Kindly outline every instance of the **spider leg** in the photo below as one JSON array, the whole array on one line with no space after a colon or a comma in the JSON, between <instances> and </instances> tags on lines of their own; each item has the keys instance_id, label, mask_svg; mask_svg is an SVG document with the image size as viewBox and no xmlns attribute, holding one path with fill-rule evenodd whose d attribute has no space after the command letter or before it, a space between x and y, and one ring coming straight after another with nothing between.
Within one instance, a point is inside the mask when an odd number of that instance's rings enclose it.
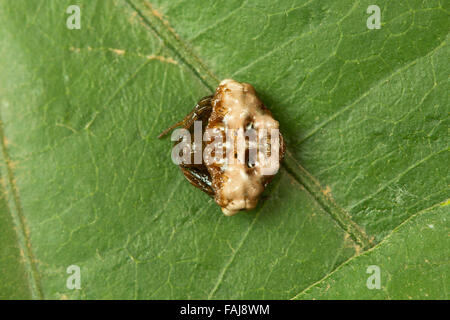
<instances>
[{"instance_id":1,"label":"spider leg","mask_svg":"<svg viewBox=\"0 0 450 320\"><path fill-rule=\"evenodd\" d=\"M214 191L212 187L211 177L207 170L202 166L186 166L180 165L182 171L187 180L193 185L201 190L210 196L214 196Z\"/></svg>"},{"instance_id":2,"label":"spider leg","mask_svg":"<svg viewBox=\"0 0 450 320\"><path fill-rule=\"evenodd\" d=\"M171 131L176 128L182 126L185 128L189 128L193 123L196 120L206 111L210 111L212 107L211 102L212 96L209 96L202 98L195 106L191 112L182 120L172 125L168 128L163 131L158 137L158 139L159 139L166 135Z\"/></svg>"}]
</instances>

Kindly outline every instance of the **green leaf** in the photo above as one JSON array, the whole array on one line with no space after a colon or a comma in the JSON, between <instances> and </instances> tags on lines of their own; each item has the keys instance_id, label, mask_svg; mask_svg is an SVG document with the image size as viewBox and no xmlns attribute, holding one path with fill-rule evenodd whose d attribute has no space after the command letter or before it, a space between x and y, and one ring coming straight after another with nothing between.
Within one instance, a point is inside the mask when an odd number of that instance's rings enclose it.
<instances>
[{"instance_id":1,"label":"green leaf","mask_svg":"<svg viewBox=\"0 0 450 320\"><path fill-rule=\"evenodd\" d=\"M103 298L140 299L205 299L378 298L445 298L448 260L444 253L448 208L439 204L449 198L448 100L449 4L437 1L380 1L382 29L368 30L366 25L368 1L215 1L206 7L203 1L15 1L0 2L0 88L2 197L0 204L1 237L0 298L95 299ZM164 128L183 117L200 98L211 93L222 78L251 82L279 121L289 149L283 167L266 192L267 198L255 210L227 218L209 197L190 185L170 159L171 141L155 139ZM380 265L383 290L369 290L366 285L368 265ZM81 30L66 27L68 5L80 5ZM81 289L67 288L68 266L80 266ZM408 253L416 246L424 249Z\"/></svg>"},{"instance_id":2,"label":"green leaf","mask_svg":"<svg viewBox=\"0 0 450 320\"><path fill-rule=\"evenodd\" d=\"M394 230L395 231L376 246L365 253L356 257L352 258L324 279L314 284L295 297L299 299L311 299L319 297L323 299L389 299L393 298L406 299L448 299L448 272L449 264L447 252L449 247L448 232L449 225L448 216L448 208L440 204L414 215ZM375 288L367 291L366 282L368 277L367 268L372 265L380 267L380 291Z\"/></svg>"},{"instance_id":3,"label":"green leaf","mask_svg":"<svg viewBox=\"0 0 450 320\"><path fill-rule=\"evenodd\" d=\"M23 252L17 242L14 226L11 215L8 215L8 209L5 196L0 197L0 210L2 214L0 216L0 224L2 227L0 235L0 240L2 244L0 248L0 271L2 275L0 285L0 299L23 299L30 298L30 293L28 287L27 279L24 275L25 271L21 259L21 254L23 258Z\"/></svg>"}]
</instances>

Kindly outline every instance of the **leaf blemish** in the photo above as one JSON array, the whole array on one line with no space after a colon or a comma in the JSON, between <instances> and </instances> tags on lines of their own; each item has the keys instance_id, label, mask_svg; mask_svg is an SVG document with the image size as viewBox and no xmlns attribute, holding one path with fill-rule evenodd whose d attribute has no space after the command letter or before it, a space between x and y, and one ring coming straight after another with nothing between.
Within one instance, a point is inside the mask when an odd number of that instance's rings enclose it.
<instances>
[{"instance_id":1,"label":"leaf blemish","mask_svg":"<svg viewBox=\"0 0 450 320\"><path fill-rule=\"evenodd\" d=\"M325 189L321 191L323 192L322 193L326 196L328 196L331 192L331 188L327 185Z\"/></svg>"},{"instance_id":2,"label":"leaf blemish","mask_svg":"<svg viewBox=\"0 0 450 320\"><path fill-rule=\"evenodd\" d=\"M118 49L108 48L108 50L118 55L124 55L126 51L124 50Z\"/></svg>"},{"instance_id":3,"label":"leaf blemish","mask_svg":"<svg viewBox=\"0 0 450 320\"><path fill-rule=\"evenodd\" d=\"M113 53L119 56L123 56L126 54L132 56L134 56L133 55L138 57L143 58L150 60L157 60L161 62L168 63L176 65L178 65L177 61L170 57L165 57L160 55L150 54L146 55L139 53L127 53L126 50L114 48L93 48L89 46L89 47L86 48L89 52L94 51L108 51ZM82 49L74 47L69 47L70 51L78 53L80 53Z\"/></svg>"}]
</instances>

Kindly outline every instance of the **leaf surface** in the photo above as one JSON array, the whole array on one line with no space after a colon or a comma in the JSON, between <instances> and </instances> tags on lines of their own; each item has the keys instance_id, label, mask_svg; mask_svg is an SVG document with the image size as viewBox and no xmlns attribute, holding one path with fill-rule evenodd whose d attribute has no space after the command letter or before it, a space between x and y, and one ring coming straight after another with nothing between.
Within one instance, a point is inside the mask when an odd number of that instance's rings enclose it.
<instances>
[{"instance_id":1,"label":"leaf surface","mask_svg":"<svg viewBox=\"0 0 450 320\"><path fill-rule=\"evenodd\" d=\"M368 31L366 24L368 2L319 0L301 1L216 1L207 6L201 1L117 1L13 1L0 3L0 102L2 153L1 171L3 196L0 208L2 246L0 297L72 299L120 298L125 299L272 299L345 297L422 298L446 297L445 281L449 266L439 249L429 254L401 255L404 241L429 247L445 234L447 207L439 205L449 199L448 104L448 5L437 1L378 2L382 12L382 29ZM267 198L254 210L227 219L205 194L190 186L170 159L171 141L155 139L164 128L183 117L202 96L209 95L222 78L251 82L279 121L289 150L281 171L267 190ZM375 264L368 257L376 257L397 288L376 292L366 288L365 263ZM72 4L81 6L81 30L68 30L66 8ZM81 290L67 289L68 266L79 265L81 272ZM397 269L415 261L430 260L402 276ZM418 274L437 280L426 287ZM436 226L434 234L422 225L427 221ZM398 256L391 266L387 254Z\"/></svg>"},{"instance_id":2,"label":"leaf surface","mask_svg":"<svg viewBox=\"0 0 450 320\"><path fill-rule=\"evenodd\" d=\"M449 264L447 251L450 244L448 240L448 210L444 204L439 204L414 215L395 229L393 233L373 248L365 253L349 260L324 279L314 284L299 294L295 299L311 299L318 297L325 299L418 299L448 299L448 272ZM378 291L369 280L369 286L373 289L367 290L367 278L374 273L368 266L377 266L380 271L380 287Z\"/></svg>"}]
</instances>

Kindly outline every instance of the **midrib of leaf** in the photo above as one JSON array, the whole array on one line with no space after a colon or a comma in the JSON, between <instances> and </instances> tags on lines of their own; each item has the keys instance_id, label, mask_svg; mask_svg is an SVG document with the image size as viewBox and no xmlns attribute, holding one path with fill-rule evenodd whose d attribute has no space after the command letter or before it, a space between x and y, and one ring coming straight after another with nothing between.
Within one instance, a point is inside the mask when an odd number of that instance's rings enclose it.
<instances>
[{"instance_id":1,"label":"midrib of leaf","mask_svg":"<svg viewBox=\"0 0 450 320\"><path fill-rule=\"evenodd\" d=\"M140 9L130 0L125 0L128 5L141 17L143 21L155 34L202 82L210 91L214 91L219 79L206 65L174 31L170 26L168 22L164 20L148 1L142 1L146 8L146 12ZM337 205L329 195L325 195L323 189L317 179L315 178L301 166L299 165L288 151L283 166L289 174L293 176L295 180L299 182L313 198L337 223L341 228L351 236L354 241L364 249L368 248L372 245L370 239L360 227L354 222L346 211Z\"/></svg>"},{"instance_id":2,"label":"midrib of leaf","mask_svg":"<svg viewBox=\"0 0 450 320\"><path fill-rule=\"evenodd\" d=\"M155 33L158 38L162 40L167 47L178 57L178 59L184 63L186 67L190 69L201 81L209 90L213 91L217 83L221 80L212 73L201 60L180 38L171 28L167 22L157 15L155 10L149 2L143 1L146 8L150 14L146 14L141 10L135 6L132 0L125 0L126 3L142 18L144 23Z\"/></svg>"},{"instance_id":3,"label":"midrib of leaf","mask_svg":"<svg viewBox=\"0 0 450 320\"><path fill-rule=\"evenodd\" d=\"M364 231L353 221L348 213L336 203L330 195L321 185L316 178L307 171L304 167L300 165L287 149L285 160L283 162L283 166L289 174L293 176L295 180L305 187L306 190L311 194L314 199L337 223L341 228L351 236L354 241L364 249L366 249L372 246L372 241Z\"/></svg>"},{"instance_id":4,"label":"midrib of leaf","mask_svg":"<svg viewBox=\"0 0 450 320\"><path fill-rule=\"evenodd\" d=\"M3 123L0 116L0 134L2 157L2 176L5 177L3 185L4 184L8 207L14 224L17 237L17 241L19 249L23 258L24 265L31 296L34 299L42 299L44 298L37 268L34 262L35 260L32 250L29 234L25 218L22 209L19 194L16 185L10 157L7 148L7 142L4 132Z\"/></svg>"}]
</instances>

